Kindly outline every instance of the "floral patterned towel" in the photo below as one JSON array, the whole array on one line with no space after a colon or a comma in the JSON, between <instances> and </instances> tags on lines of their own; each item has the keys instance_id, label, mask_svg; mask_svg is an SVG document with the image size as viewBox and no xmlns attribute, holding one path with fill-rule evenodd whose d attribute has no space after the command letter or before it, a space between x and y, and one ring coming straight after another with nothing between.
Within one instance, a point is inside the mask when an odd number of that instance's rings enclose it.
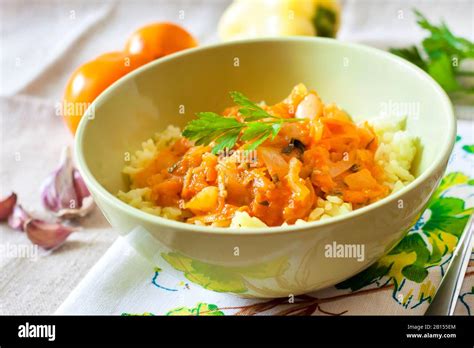
<instances>
[{"instance_id":1,"label":"floral patterned towel","mask_svg":"<svg viewBox=\"0 0 474 348\"><path fill-rule=\"evenodd\" d=\"M186 278L191 272L184 272L179 279L161 270L160 265L151 265L133 250L123 238L119 238L62 305L56 314L92 314L205 315L265 315L270 314L293 315L422 314L426 311L451 260L453 251L474 208L474 123L467 121L459 121L457 141L445 175L424 213L402 241L392 251L366 270L331 288L301 296L268 300L243 299L210 290L211 286L207 283L197 285ZM470 315L474 313L474 256L473 252L456 308L456 315Z\"/></svg>"}]
</instances>

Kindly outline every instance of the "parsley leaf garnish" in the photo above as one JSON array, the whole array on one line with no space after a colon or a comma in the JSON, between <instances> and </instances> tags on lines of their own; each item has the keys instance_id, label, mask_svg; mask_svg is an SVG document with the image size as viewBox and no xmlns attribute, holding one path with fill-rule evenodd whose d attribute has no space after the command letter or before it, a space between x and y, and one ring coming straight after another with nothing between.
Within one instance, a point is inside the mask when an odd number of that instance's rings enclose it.
<instances>
[{"instance_id":1,"label":"parsley leaf garnish","mask_svg":"<svg viewBox=\"0 0 474 348\"><path fill-rule=\"evenodd\" d=\"M246 142L245 149L250 150L254 150L269 138L274 139L279 132L283 124L287 122L297 122L304 121L303 119L289 118L281 118L271 114L239 92L231 92L230 95L235 103L240 106L239 111L243 118L243 122L232 116L226 117L213 112L203 112L197 113L197 119L190 121L183 130L182 135L187 138L194 141L196 145L208 145L214 141L214 145L211 153L216 154L225 149L232 149L238 141Z\"/></svg>"}]
</instances>

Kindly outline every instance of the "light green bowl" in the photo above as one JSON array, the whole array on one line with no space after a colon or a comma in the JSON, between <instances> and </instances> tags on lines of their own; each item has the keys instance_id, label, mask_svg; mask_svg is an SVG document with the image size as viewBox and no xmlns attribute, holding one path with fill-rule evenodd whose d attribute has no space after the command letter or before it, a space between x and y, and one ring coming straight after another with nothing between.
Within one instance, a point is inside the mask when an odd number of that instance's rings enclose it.
<instances>
[{"instance_id":1,"label":"light green bowl","mask_svg":"<svg viewBox=\"0 0 474 348\"><path fill-rule=\"evenodd\" d=\"M277 297L301 294L336 284L365 269L393 247L417 219L444 172L455 140L455 120L449 99L435 81L415 66L390 54L371 48L322 38L285 38L235 42L192 49L152 62L116 82L97 98L81 121L76 137L76 154L78 167L99 207L111 224L120 234L129 236L135 247L159 267L183 274L191 281L211 290L236 294L245 297ZM183 127L199 111L221 111L230 104L229 91L240 91L254 100L274 103L284 98L299 81L318 91L325 103L335 102L349 112L355 120L368 119L410 105L407 130L420 139L420 149L414 170L416 180L400 191L382 200L344 216L304 225L275 227L266 229L228 229L197 226L168 220L144 212L129 206L115 197L119 189L127 190L126 181L121 172L127 154L139 149L141 142L171 124ZM339 245L358 245L364 249L363 261L352 257L336 258L328 257L325 252L332 243ZM184 107L185 114L178 112Z\"/></svg>"}]
</instances>

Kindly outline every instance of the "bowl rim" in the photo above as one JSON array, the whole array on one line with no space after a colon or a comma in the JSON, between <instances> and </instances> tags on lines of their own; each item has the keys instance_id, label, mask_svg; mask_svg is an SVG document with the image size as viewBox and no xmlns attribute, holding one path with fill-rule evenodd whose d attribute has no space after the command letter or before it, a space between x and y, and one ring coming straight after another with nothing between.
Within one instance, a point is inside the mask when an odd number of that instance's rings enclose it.
<instances>
[{"instance_id":1,"label":"bowl rim","mask_svg":"<svg viewBox=\"0 0 474 348\"><path fill-rule=\"evenodd\" d=\"M81 119L75 135L74 148L75 159L79 170L90 190L110 205L115 207L125 214L131 215L138 220L143 220L151 224L164 225L172 229L205 234L237 236L246 235L267 235L292 233L309 229L313 230L324 226L340 224L355 217L394 203L402 196L418 187L438 169L444 166L447 162L454 146L457 126L451 101L446 93L434 79L419 67L391 53L361 44L345 42L335 39L316 37L302 37L272 37L237 40L221 43L217 43L188 49L168 55L146 64L136 69L113 83L100 94L89 106ZM443 126L448 134L445 141L441 146L441 150L433 162L414 180L401 189L380 200L346 214L322 220L295 225L277 226L262 228L253 227L249 228L201 226L173 220L151 214L134 207L124 202L104 188L96 179L87 166L83 151L83 136L90 119L87 115L91 113L95 106L102 103L110 93L119 88L124 83L147 71L155 66L180 57L192 55L197 52L210 51L222 47L261 43L291 43L294 42L314 42L326 45L343 46L387 59L412 71L414 75L430 84L442 102L448 124Z\"/></svg>"}]
</instances>

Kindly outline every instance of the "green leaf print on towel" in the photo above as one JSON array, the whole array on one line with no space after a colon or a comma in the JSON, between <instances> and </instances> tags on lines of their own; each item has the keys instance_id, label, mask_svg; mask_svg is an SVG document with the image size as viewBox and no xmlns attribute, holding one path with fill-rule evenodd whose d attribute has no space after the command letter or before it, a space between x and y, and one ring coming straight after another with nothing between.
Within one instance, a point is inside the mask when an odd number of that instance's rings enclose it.
<instances>
[{"instance_id":1,"label":"green leaf print on towel","mask_svg":"<svg viewBox=\"0 0 474 348\"><path fill-rule=\"evenodd\" d=\"M428 268L435 266L439 266L445 257L453 252L467 222L474 209L465 207L465 201L459 198L445 196L450 188L460 185L472 185L472 180L462 173L456 172L445 175L430 201L426 210L415 225L402 240L390 252L369 268L347 280L336 285L340 289L348 289L356 291L366 286L379 282L393 282L395 285L394 292L400 287L406 279L420 284L424 282L429 273Z\"/></svg>"},{"instance_id":2,"label":"green leaf print on towel","mask_svg":"<svg viewBox=\"0 0 474 348\"><path fill-rule=\"evenodd\" d=\"M433 195L429 201L432 202L439 198L444 192L451 188L455 186L464 184L473 185L472 183L473 179L470 180L470 178L464 174L459 172L455 172L448 174L444 177L443 177L438 187Z\"/></svg>"},{"instance_id":3,"label":"green leaf print on towel","mask_svg":"<svg viewBox=\"0 0 474 348\"><path fill-rule=\"evenodd\" d=\"M246 267L228 267L213 265L192 259L176 252L170 252L161 254L164 260L168 262L172 267L184 273L185 277L191 281L200 285L206 289L212 290L218 292L224 292L243 293L247 291L245 278L264 279L278 276L284 273L288 267L288 261L284 257L268 262Z\"/></svg>"},{"instance_id":4,"label":"green leaf print on towel","mask_svg":"<svg viewBox=\"0 0 474 348\"><path fill-rule=\"evenodd\" d=\"M214 304L198 303L195 308L184 307L180 307L173 309L166 313L166 315L171 316L224 316L223 312L219 310L218 306Z\"/></svg>"},{"instance_id":5,"label":"green leaf print on towel","mask_svg":"<svg viewBox=\"0 0 474 348\"><path fill-rule=\"evenodd\" d=\"M471 154L474 154L474 145L465 145L461 148L463 148L463 150Z\"/></svg>"}]
</instances>

